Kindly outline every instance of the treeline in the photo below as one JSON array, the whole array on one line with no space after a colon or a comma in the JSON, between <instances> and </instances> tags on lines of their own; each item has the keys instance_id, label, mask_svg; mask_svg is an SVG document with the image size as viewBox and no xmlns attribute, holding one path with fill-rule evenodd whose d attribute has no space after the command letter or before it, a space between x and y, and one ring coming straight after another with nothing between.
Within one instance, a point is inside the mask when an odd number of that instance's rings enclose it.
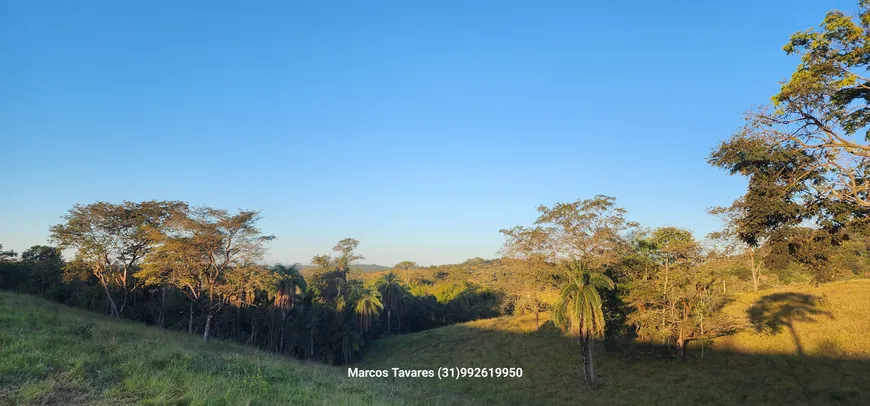
<instances>
[{"instance_id":1,"label":"treeline","mask_svg":"<svg viewBox=\"0 0 870 406\"><path fill-rule=\"evenodd\" d=\"M114 204L103 202L74 206L63 218L63 223L50 227L52 246L35 246L20 254L4 250L0 267L0 288L38 295L72 306L202 336L205 341L211 338L230 340L305 359L342 364L357 358L366 344L379 337L412 332L497 315L500 296L495 292L468 283L449 295L436 296L410 292L408 285L391 272L367 283L349 270L352 262L363 258L355 252L359 241L352 239L340 240L332 253L313 257L314 268L302 273L297 266L261 266L266 243L275 237L263 234L257 227L258 212L244 210L234 214L214 208L193 208L182 202L149 201ZM62 252L68 249L74 252L72 260L64 261Z\"/></svg>"}]
</instances>

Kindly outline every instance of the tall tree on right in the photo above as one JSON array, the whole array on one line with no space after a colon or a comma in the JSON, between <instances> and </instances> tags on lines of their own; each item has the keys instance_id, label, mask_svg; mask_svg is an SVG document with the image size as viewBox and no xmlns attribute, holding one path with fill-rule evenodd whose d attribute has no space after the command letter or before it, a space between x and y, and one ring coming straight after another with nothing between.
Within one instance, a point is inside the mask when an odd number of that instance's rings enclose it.
<instances>
[{"instance_id":1,"label":"tall tree on right","mask_svg":"<svg viewBox=\"0 0 870 406\"><path fill-rule=\"evenodd\" d=\"M780 92L773 97L771 106L749 114L743 133L749 137L763 139L773 145L800 151L813 159L825 174L825 181L811 183L811 187L823 195L870 208L870 160L870 113L870 77L867 73L870 68L870 2L862 0L858 2L858 13L854 17L838 10L828 12L818 30L811 29L793 34L783 49L788 55L800 55L800 63L789 79L781 84ZM794 173L790 183L802 182L805 174Z\"/></svg>"}]
</instances>

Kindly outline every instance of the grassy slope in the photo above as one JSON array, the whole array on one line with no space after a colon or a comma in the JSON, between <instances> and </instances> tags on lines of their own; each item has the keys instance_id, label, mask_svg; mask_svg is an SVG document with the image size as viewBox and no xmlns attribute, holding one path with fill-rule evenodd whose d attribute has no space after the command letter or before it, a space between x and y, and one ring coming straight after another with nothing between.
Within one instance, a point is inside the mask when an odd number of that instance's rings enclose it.
<instances>
[{"instance_id":1,"label":"grassy slope","mask_svg":"<svg viewBox=\"0 0 870 406\"><path fill-rule=\"evenodd\" d=\"M450 381L431 379L347 379L346 369L302 363L239 346L218 342L203 344L195 337L116 320L19 295L0 292L0 404L463 404L473 400L475 404L738 404L870 404L870 358L866 349L870 346L870 281L853 281L814 287L796 287L740 296L726 311L738 318L746 318L746 309L759 298L772 293L801 292L824 297L825 308L834 318L818 317L812 322L795 323L795 329L804 345L806 356L795 356L792 336L785 332L772 336L748 331L716 341L717 352L707 351L703 360L695 350L685 362L659 358L638 352L607 352L603 347L596 351L600 384L592 389L583 386L578 347L549 324L536 329L533 316L491 319L381 340L370 347L359 367L435 368L445 366L523 367L523 378L505 379L484 378ZM838 358L820 358L821 351Z\"/></svg>"},{"instance_id":2,"label":"grassy slope","mask_svg":"<svg viewBox=\"0 0 870 406\"><path fill-rule=\"evenodd\" d=\"M346 377L346 369L298 362L240 346L217 342L204 344L196 337L116 320L50 303L36 298L0 292L0 404L106 404L110 405L140 403L153 404L379 404L419 404L424 403L456 404L459 400L433 396L416 386L420 383L408 381L399 383L374 380L353 380Z\"/></svg>"},{"instance_id":3,"label":"grassy slope","mask_svg":"<svg viewBox=\"0 0 870 406\"><path fill-rule=\"evenodd\" d=\"M805 354L812 356L829 356L853 358L861 358L870 361L870 280L853 280L822 285L818 287L784 287L760 292L741 295L724 310L734 317L746 318L746 309L761 298L772 294L791 293L809 294L821 298L820 314L811 316L811 320L796 322L795 332L803 345ZM776 354L793 354L797 351L794 339L784 328L781 334L758 334L752 328L734 335L717 339L717 347L745 353Z\"/></svg>"},{"instance_id":4,"label":"grassy slope","mask_svg":"<svg viewBox=\"0 0 870 406\"><path fill-rule=\"evenodd\" d=\"M637 352L608 352L602 347L597 350L596 366L600 375L600 384L592 390L581 385L582 376L578 346L548 324L536 330L533 316L484 320L378 341L367 352L362 366L381 368L394 366L431 368L440 366L523 367L526 375L519 379L483 379L450 381L420 380L434 388L495 404L536 404L545 400L549 404L787 404L870 404L870 357L867 350L870 345L870 281L861 280L825 285L819 288L794 287L738 297L725 311L740 319L747 319L746 309L762 295L787 291L823 296L826 309L834 318L819 317L813 322L796 323L795 328L804 345L806 356L795 356L792 338L786 331L773 336L748 331L715 342L716 352L706 351L704 359L696 350L683 362L655 357ZM823 358L819 356L822 349L836 357Z\"/></svg>"}]
</instances>

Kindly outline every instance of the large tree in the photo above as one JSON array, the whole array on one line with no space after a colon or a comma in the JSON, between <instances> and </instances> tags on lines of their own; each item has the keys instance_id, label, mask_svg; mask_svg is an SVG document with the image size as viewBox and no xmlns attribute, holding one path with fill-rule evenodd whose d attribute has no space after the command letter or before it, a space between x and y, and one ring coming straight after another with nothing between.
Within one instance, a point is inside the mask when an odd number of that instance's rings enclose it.
<instances>
[{"instance_id":1,"label":"large tree","mask_svg":"<svg viewBox=\"0 0 870 406\"><path fill-rule=\"evenodd\" d=\"M111 314L117 317L123 312L129 300L131 293L142 285L134 275L143 259L149 252L154 244L154 231L160 228L174 211L183 209L185 204L178 202L148 201L139 203L127 202L120 204L101 202L85 205L76 205L63 217L64 223L50 227L51 239L62 249L70 248L76 251L74 259L66 268L67 278L86 279L93 275L104 290Z\"/></svg>"},{"instance_id":2,"label":"large tree","mask_svg":"<svg viewBox=\"0 0 870 406\"><path fill-rule=\"evenodd\" d=\"M748 178L747 191L729 207L712 209L712 213L724 216L726 220L726 228L716 236L733 238L742 242L753 255L751 259L755 264L753 273L758 277L761 263L755 254L764 242L769 250L790 251L797 254L794 237L807 237L805 230L812 234L809 238L815 242L827 241L836 246L854 233L867 233L867 221L870 208L863 207L851 201L820 193L818 185L829 183L826 172L818 157L802 149L778 143L771 139L742 131L715 149L708 160L711 164ZM809 255L793 255L799 261L813 269L816 281L826 280L826 265ZM812 225L811 229L797 230L806 225Z\"/></svg>"},{"instance_id":3,"label":"large tree","mask_svg":"<svg viewBox=\"0 0 870 406\"><path fill-rule=\"evenodd\" d=\"M307 284L303 276L299 270L295 265L287 266L277 264L271 268L274 275L275 284L270 291L273 303L280 311L281 318L279 330L278 351L283 353L285 344L285 326L288 313L295 307L299 297L307 288Z\"/></svg>"},{"instance_id":4,"label":"large tree","mask_svg":"<svg viewBox=\"0 0 870 406\"><path fill-rule=\"evenodd\" d=\"M205 317L203 340L209 340L212 319L228 305L250 303L256 290L267 291L275 286L274 273L257 264L264 254L266 242L272 240L272 236L263 235L256 226L259 216L257 211L241 211L234 215L224 210L204 207L190 210L177 211L157 238L159 245L150 255L140 276L152 283L167 283L182 291Z\"/></svg>"},{"instance_id":5,"label":"large tree","mask_svg":"<svg viewBox=\"0 0 870 406\"><path fill-rule=\"evenodd\" d=\"M814 169L820 169L825 175L824 180L811 183L811 187L820 194L870 208L870 186L868 182L870 150L868 143L870 131L870 77L866 74L870 66L870 2L862 0L858 2L858 13L854 17L840 11L831 11L825 16L819 29L810 29L793 35L783 49L788 55L800 55L800 63L789 79L781 84L780 90L772 99L772 105L749 114L746 126L742 132L744 136L761 139L784 148L800 151L813 159ZM792 173L789 179L791 183L801 183L805 173Z\"/></svg>"},{"instance_id":6,"label":"large tree","mask_svg":"<svg viewBox=\"0 0 870 406\"><path fill-rule=\"evenodd\" d=\"M552 251L551 257L554 262L570 264L564 267L563 300L565 294L590 285L589 275L603 275L621 259L621 249L625 244L624 233L636 227L636 224L625 219L626 210L615 205L615 198L601 195L588 199L583 199L568 203L557 203L552 207L540 206L538 210L540 214L535 223L545 232L549 240L547 245ZM581 354L584 361L584 371L587 382L594 382L594 370L591 357L592 338L597 337L597 330L591 331L596 333L587 336L580 342L582 349ZM583 302L575 294L569 303L576 305ZM571 328L573 324L562 323L563 329ZM600 307L595 312L603 312L600 301L595 303ZM564 299L560 304L565 305Z\"/></svg>"},{"instance_id":7,"label":"large tree","mask_svg":"<svg viewBox=\"0 0 870 406\"><path fill-rule=\"evenodd\" d=\"M599 195L592 198L566 203L557 203L552 207L540 206L538 210L540 214L535 223L548 233L553 260L564 260L579 261L584 269L599 269L615 263L619 258L619 246L623 243L622 233L638 225L625 219L626 210L615 206L615 198L607 196Z\"/></svg>"},{"instance_id":8,"label":"large tree","mask_svg":"<svg viewBox=\"0 0 870 406\"><path fill-rule=\"evenodd\" d=\"M392 334L392 320L394 313L399 324L398 328L401 332L401 314L404 309L404 303L407 293L397 274L393 272L389 272L376 281L375 286L383 299L383 303L387 313L387 327L388 334Z\"/></svg>"}]
</instances>

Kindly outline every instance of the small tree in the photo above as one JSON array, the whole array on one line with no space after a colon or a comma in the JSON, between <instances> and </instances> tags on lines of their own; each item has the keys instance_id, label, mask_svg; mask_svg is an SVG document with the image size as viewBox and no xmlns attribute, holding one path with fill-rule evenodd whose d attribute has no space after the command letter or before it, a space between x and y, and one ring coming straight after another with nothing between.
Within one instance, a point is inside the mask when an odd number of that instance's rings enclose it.
<instances>
[{"instance_id":1,"label":"small tree","mask_svg":"<svg viewBox=\"0 0 870 406\"><path fill-rule=\"evenodd\" d=\"M13 250L2 251L2 244L0 244L0 263L4 262L8 262L14 259L17 255Z\"/></svg>"},{"instance_id":2,"label":"small tree","mask_svg":"<svg viewBox=\"0 0 870 406\"><path fill-rule=\"evenodd\" d=\"M403 261L396 264L393 268L396 270L406 270L415 269L419 267L417 263L412 261Z\"/></svg>"},{"instance_id":3,"label":"small tree","mask_svg":"<svg viewBox=\"0 0 870 406\"><path fill-rule=\"evenodd\" d=\"M583 368L585 380L590 384L594 383L595 377L593 359L593 344L592 340L602 338L605 330L605 319L603 309L603 303L598 289L611 289L615 286L612 281L601 273L595 273L583 268L579 261L572 261L565 264L566 271L570 276L569 282L565 284L561 291L559 299L553 307L552 316L553 322L559 327L575 336L580 344L583 361Z\"/></svg>"},{"instance_id":4,"label":"small tree","mask_svg":"<svg viewBox=\"0 0 870 406\"><path fill-rule=\"evenodd\" d=\"M65 264L60 250L55 247L37 245L30 248L22 253L21 259L31 268L31 283L38 285L38 290L41 295L45 295L46 287L50 285L59 285L62 281L63 268Z\"/></svg>"},{"instance_id":5,"label":"small tree","mask_svg":"<svg viewBox=\"0 0 870 406\"><path fill-rule=\"evenodd\" d=\"M552 249L550 236L543 227L526 228L519 225L511 229L503 229L499 231L505 235L506 240L502 252L505 257L522 261L524 275L520 278L525 288L524 291L531 296L529 301L535 314L536 327L540 325L539 315L542 304L540 293L545 287L546 283L550 278L548 259L552 256Z\"/></svg>"},{"instance_id":6,"label":"small tree","mask_svg":"<svg viewBox=\"0 0 870 406\"><path fill-rule=\"evenodd\" d=\"M377 290L371 289L363 289L354 309L358 319L358 321L364 331L368 331L371 325L371 321L379 316L384 307L381 301L381 294Z\"/></svg>"},{"instance_id":7,"label":"small tree","mask_svg":"<svg viewBox=\"0 0 870 406\"><path fill-rule=\"evenodd\" d=\"M337 254L335 260L335 264L337 268L342 274L346 282L350 264L355 261L363 259L365 257L354 252L359 244L358 240L351 238L346 238L339 241L333 249Z\"/></svg>"},{"instance_id":8,"label":"small tree","mask_svg":"<svg viewBox=\"0 0 870 406\"><path fill-rule=\"evenodd\" d=\"M689 231L671 227L664 227L654 231L652 238L660 263L648 280L636 280L626 298L629 305L633 310L628 316L628 322L636 327L639 338L654 342L665 343L674 347L677 357L683 358L687 342L708 336L718 330L713 325L712 315L720 302L714 285L716 280L718 267L715 261L708 261L701 255L700 246ZM715 254L710 260L716 260Z\"/></svg>"},{"instance_id":9,"label":"small tree","mask_svg":"<svg viewBox=\"0 0 870 406\"><path fill-rule=\"evenodd\" d=\"M752 230L748 229L749 225L745 220L749 213L745 209L740 198L731 207L718 207L712 208L708 212L721 218L725 225L722 231L710 233L709 238L723 242L725 246L725 253L730 254L735 251L742 251L746 258L747 264L750 270L753 287L753 291L758 291L762 270L761 247L767 239L764 229Z\"/></svg>"}]
</instances>

